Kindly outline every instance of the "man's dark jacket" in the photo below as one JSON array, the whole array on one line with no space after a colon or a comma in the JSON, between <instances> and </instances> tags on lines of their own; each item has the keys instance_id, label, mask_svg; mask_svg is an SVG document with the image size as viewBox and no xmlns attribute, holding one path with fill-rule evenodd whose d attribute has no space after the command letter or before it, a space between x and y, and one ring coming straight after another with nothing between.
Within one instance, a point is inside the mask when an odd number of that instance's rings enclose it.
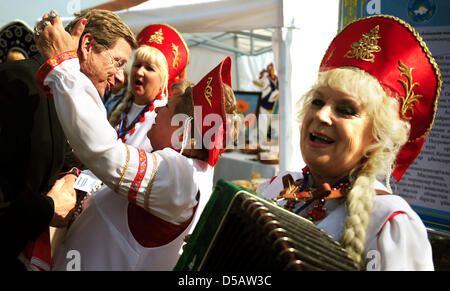
<instances>
[{"instance_id":1,"label":"man's dark jacket","mask_svg":"<svg viewBox=\"0 0 450 291\"><path fill-rule=\"evenodd\" d=\"M56 114L55 108L53 99L45 97L35 82L35 75L43 61L39 54L22 61L8 62L0 65L0 230L1 234L0 243L0 269L19 269L24 268L16 258L29 240L35 240L48 226L53 216L54 210L53 200L45 195L54 183L58 174L63 168L66 139Z\"/></svg>"}]
</instances>

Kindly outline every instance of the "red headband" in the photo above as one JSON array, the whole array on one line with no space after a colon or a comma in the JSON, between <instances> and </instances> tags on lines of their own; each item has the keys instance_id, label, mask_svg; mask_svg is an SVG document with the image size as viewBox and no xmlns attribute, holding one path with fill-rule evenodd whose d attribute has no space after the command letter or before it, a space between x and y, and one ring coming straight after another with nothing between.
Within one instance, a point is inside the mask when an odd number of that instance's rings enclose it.
<instances>
[{"instance_id":1,"label":"red headband","mask_svg":"<svg viewBox=\"0 0 450 291\"><path fill-rule=\"evenodd\" d=\"M208 164L212 166L216 164L219 157L225 150L225 141L227 126L226 119L224 83L231 87L231 57L226 57L222 62L199 81L193 88L192 92L193 96L193 102L194 106L201 106L202 114L201 122L196 121L197 128L202 135L203 138L207 132L211 140L208 145L204 145L209 149ZM204 125L209 123L208 122L207 116L213 114L220 116L222 123L219 125L213 123L212 125Z\"/></svg>"},{"instance_id":2,"label":"red headband","mask_svg":"<svg viewBox=\"0 0 450 291\"><path fill-rule=\"evenodd\" d=\"M395 17L386 15L377 15L358 20L345 27L334 39L330 45L321 63L320 72L336 68L348 66L358 67L369 73L379 81L388 96L396 98L400 103L400 115L402 119L410 122L411 129L408 141L401 149L396 160L396 167L393 173L394 178L399 181L407 169L420 153L426 136L432 127L437 107L437 103L441 89L441 75L437 64L423 41L414 28L404 21Z\"/></svg>"}]
</instances>

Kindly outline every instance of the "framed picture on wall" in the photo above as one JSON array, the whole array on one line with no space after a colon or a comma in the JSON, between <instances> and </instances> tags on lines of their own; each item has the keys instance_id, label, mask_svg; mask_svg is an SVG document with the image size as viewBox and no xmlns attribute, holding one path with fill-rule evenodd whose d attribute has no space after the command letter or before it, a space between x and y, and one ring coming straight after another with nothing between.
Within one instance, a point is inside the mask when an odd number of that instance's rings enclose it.
<instances>
[{"instance_id":1,"label":"framed picture on wall","mask_svg":"<svg viewBox=\"0 0 450 291\"><path fill-rule=\"evenodd\" d=\"M248 91L234 91L236 99L237 105L237 112L241 118L241 123L239 131L239 136L237 144L243 147L245 147L240 150L248 153L256 153L258 148L258 123L257 123L259 112L261 92L255 91L254 92Z\"/></svg>"},{"instance_id":2,"label":"framed picture on wall","mask_svg":"<svg viewBox=\"0 0 450 291\"><path fill-rule=\"evenodd\" d=\"M236 98L237 106L237 110L239 114L246 116L251 113L254 113L257 117L259 113L259 105L261 96L261 92L256 91L252 92L248 91L234 91L234 92Z\"/></svg>"}]
</instances>

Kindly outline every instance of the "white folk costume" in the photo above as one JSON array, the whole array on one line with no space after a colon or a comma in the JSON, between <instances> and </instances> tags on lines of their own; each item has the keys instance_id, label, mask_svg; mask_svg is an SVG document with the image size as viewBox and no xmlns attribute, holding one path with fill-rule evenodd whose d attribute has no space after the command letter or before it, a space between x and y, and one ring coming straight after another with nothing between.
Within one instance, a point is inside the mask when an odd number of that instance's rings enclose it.
<instances>
[{"instance_id":1,"label":"white folk costume","mask_svg":"<svg viewBox=\"0 0 450 291\"><path fill-rule=\"evenodd\" d=\"M223 149L211 148L207 162L188 158L169 148L150 153L123 143L106 119L106 112L97 91L89 79L81 73L78 59L73 52L67 52L50 59L38 72L37 79L46 92L51 92L55 99L55 103L62 126L73 148L83 163L110 188L114 189L115 193L104 189L99 190L82 214L76 219L54 257L54 269L65 270L71 261L71 257L67 258L68 251L76 250L80 253L81 270L171 270L177 261L184 236L190 229L212 192L213 167ZM231 86L231 59L227 58L193 88L193 106L202 106L206 87L213 87L212 95L213 99L211 110L222 116L225 124L225 113L223 99L223 82ZM217 129L216 137L224 133L224 124ZM205 114L211 113L208 107Z\"/></svg>"},{"instance_id":2,"label":"white folk costume","mask_svg":"<svg viewBox=\"0 0 450 291\"><path fill-rule=\"evenodd\" d=\"M433 270L432 252L425 227L419 217L402 197L395 195L387 195L387 189L383 184L377 181L373 187L381 193L375 197L367 233L367 238L364 257L369 261L374 260L366 265L368 269L381 270ZM326 212L324 219L314 220L311 216L315 205L306 205L307 203L298 203L290 210L301 216L310 219L320 228L339 242L343 230L345 221L348 215L344 197L337 197L333 199L326 199L323 208ZM258 190L263 197L276 200L280 192L285 189L283 182L283 177L290 174L294 180L303 180L304 176L302 172L292 172L286 171L281 173L270 182L260 185ZM280 205L287 208L286 201L281 201ZM313 183L310 179L309 184Z\"/></svg>"},{"instance_id":3,"label":"white folk costume","mask_svg":"<svg viewBox=\"0 0 450 291\"><path fill-rule=\"evenodd\" d=\"M52 262L52 270L66 270L72 258L65 258L70 250L76 250L80 252L81 264L81 270L171 270L175 265L179 256L179 250L183 243L184 238L193 226L193 218L199 215L211 194L213 177L213 169L205 162L184 157L172 149L168 148L152 153L139 152L141 156L145 154L148 160L147 169L149 180L143 179L141 189L151 189L146 205L146 197L141 197L138 193L135 205L125 198L113 193L108 187L104 187L94 194L88 201L87 207L69 228L64 240L57 250ZM134 157L130 156L130 167ZM130 151L137 150L130 147ZM145 206L149 212L144 211Z\"/></svg>"},{"instance_id":4,"label":"white folk costume","mask_svg":"<svg viewBox=\"0 0 450 291\"><path fill-rule=\"evenodd\" d=\"M67 261L64 255L76 246L80 247L83 252L83 266L90 270L113 269L139 270L146 269L146 262L155 261L154 255L155 245L166 251L158 253L175 254L171 256L166 256L166 260L150 266L156 270L161 269L170 269L177 257L177 250L172 249L180 246L187 231L193 227L189 224L173 225L147 212L143 211L123 198L117 196L111 188L105 186L88 200L90 206L77 219L71 226L65 237L65 244L58 246L58 250L54 256L53 265L53 270L66 270ZM127 102L127 106L121 116L116 129L118 137L125 143L148 152L153 151L147 133L154 123L156 115L155 108L167 104L167 89L146 105L139 105L134 103L132 98ZM160 24L147 26L140 35L153 35L155 31L161 31L162 41L152 41L146 38L139 42L139 46L145 45L157 48L166 57L166 64L173 60L172 44L181 47L183 58L180 58L179 70L171 70L167 78L171 80L185 68L188 58L188 49L179 33L170 26ZM201 193L209 193L212 171L199 161L189 159L188 164L195 169L194 182L199 188L203 188ZM89 248L90 238L103 231L101 236L111 238L114 243L102 249L105 254L100 257L112 259L111 264L97 259L97 248ZM152 233L158 232L158 227L163 228L159 233L166 233L165 242L153 238L138 236L140 232L148 231L152 225ZM200 213L210 195L201 195L198 208ZM177 163L177 158L169 159L168 164ZM115 240L113 236L123 236L128 239ZM181 165L175 169L186 170ZM184 217L190 222L193 220L188 217ZM171 228L174 234L167 233ZM155 167L163 168L163 164ZM176 177L184 174L176 173ZM126 254L136 254L134 257ZM122 244L125 240L130 243ZM192 174L190 170L185 173ZM109 232L112 228L115 232Z\"/></svg>"},{"instance_id":5,"label":"white folk costume","mask_svg":"<svg viewBox=\"0 0 450 291\"><path fill-rule=\"evenodd\" d=\"M123 142L143 149L148 152L152 150L150 142L147 137L147 133L155 122L156 113L154 108L158 107L165 106L167 102L167 98L158 95L156 99L151 102L151 104L143 105L135 104L131 98L128 103L126 110L122 114L117 126L115 128L119 137Z\"/></svg>"},{"instance_id":6,"label":"white folk costume","mask_svg":"<svg viewBox=\"0 0 450 291\"><path fill-rule=\"evenodd\" d=\"M398 18L385 15L379 15L360 19L348 25L333 39L320 65L321 72L344 67L355 67L365 71L377 79L383 88L387 96L398 99L400 105L399 116L410 123L411 127L408 140L402 147L397 155L392 176L398 181L419 154L426 137L432 126L442 83L439 68L425 44L413 27ZM383 184L376 182L373 186L376 191L366 233L365 256L367 269L393 270L433 270L432 252L425 227L422 221L403 198L389 193ZM344 229L344 224L348 215L345 201L351 186L348 178L344 178L328 189L316 185L320 190L312 190L313 183L307 167L301 173L283 172L271 182L260 187L262 195L283 202L281 206L312 220L336 240L340 240Z\"/></svg>"},{"instance_id":7,"label":"white folk costume","mask_svg":"<svg viewBox=\"0 0 450 291\"><path fill-rule=\"evenodd\" d=\"M137 38L139 47L144 46L152 47L160 51L164 56L166 61L168 74L168 83L166 88L156 96L156 98L147 105L139 105L134 103L132 98L127 101L126 107L119 120L115 128L119 137L126 143L143 149L150 152L152 149L146 134L153 124L156 116L155 108L165 105L169 96L169 92L170 86L184 77L186 67L189 61L189 51L188 47L180 33L174 28L167 24L150 24L141 31Z\"/></svg>"}]
</instances>

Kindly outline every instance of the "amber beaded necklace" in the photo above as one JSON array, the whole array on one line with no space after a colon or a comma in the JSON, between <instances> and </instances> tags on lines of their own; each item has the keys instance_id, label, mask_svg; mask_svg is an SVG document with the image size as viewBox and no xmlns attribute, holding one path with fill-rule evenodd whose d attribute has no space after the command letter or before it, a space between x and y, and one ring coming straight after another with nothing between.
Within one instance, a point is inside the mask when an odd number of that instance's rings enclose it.
<instances>
[{"instance_id":1,"label":"amber beaded necklace","mask_svg":"<svg viewBox=\"0 0 450 291\"><path fill-rule=\"evenodd\" d=\"M325 183L316 188L308 187L309 181L311 174L308 166L302 169L304 178L301 180L293 181L292 176L288 175L283 178L283 183L285 187L280 193L277 198L277 201L286 200L284 208L298 214L308 207L313 203L318 203L313 206L312 210L308 211L308 218L313 221L318 221L324 219L327 214L326 209L323 207L327 199L343 197L346 196L351 188L348 176L344 177L330 187L328 183ZM294 211L298 203L305 203L300 207Z\"/></svg>"}]
</instances>

